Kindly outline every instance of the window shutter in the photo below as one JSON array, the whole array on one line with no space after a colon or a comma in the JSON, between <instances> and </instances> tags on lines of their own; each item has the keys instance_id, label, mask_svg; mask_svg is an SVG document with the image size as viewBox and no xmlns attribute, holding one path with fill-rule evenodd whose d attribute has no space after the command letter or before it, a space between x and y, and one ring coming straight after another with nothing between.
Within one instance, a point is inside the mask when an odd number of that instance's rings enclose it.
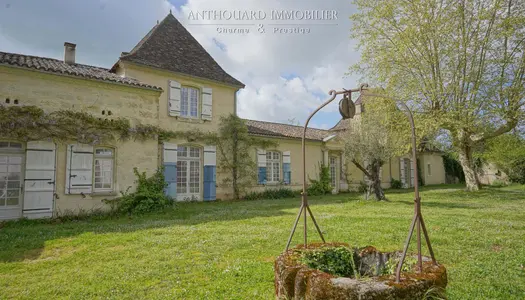
<instances>
[{"instance_id":1,"label":"window shutter","mask_svg":"<svg viewBox=\"0 0 525 300\"><path fill-rule=\"evenodd\" d=\"M56 147L53 142L41 141L32 141L27 143L24 188L24 194L23 211L24 217L31 218L52 217L55 188L55 155Z\"/></svg>"},{"instance_id":2,"label":"window shutter","mask_svg":"<svg viewBox=\"0 0 525 300\"><path fill-rule=\"evenodd\" d=\"M344 154L341 154L340 157L341 166L340 169L340 190L344 190L344 191L348 190L347 173L347 171L346 158Z\"/></svg>"},{"instance_id":3,"label":"window shutter","mask_svg":"<svg viewBox=\"0 0 525 300\"><path fill-rule=\"evenodd\" d=\"M404 163L404 159L402 158L399 159L400 165L400 180L402 184L402 185L404 188L406 183L405 176Z\"/></svg>"},{"instance_id":4,"label":"window shutter","mask_svg":"<svg viewBox=\"0 0 525 300\"><path fill-rule=\"evenodd\" d=\"M283 153L283 180L285 184L291 184L291 153L290 151L286 151L284 152Z\"/></svg>"},{"instance_id":5,"label":"window shutter","mask_svg":"<svg viewBox=\"0 0 525 300\"><path fill-rule=\"evenodd\" d=\"M216 146L204 146L204 179L203 185L204 183L203 199L206 201L216 200Z\"/></svg>"},{"instance_id":6,"label":"window shutter","mask_svg":"<svg viewBox=\"0 0 525 300\"><path fill-rule=\"evenodd\" d=\"M201 118L205 120L211 120L212 118L212 103L213 99L212 94L212 88L203 88L202 91L202 98L201 96L202 101L201 114Z\"/></svg>"},{"instance_id":7,"label":"window shutter","mask_svg":"<svg viewBox=\"0 0 525 300\"><path fill-rule=\"evenodd\" d=\"M257 149L257 156L258 176L258 184L266 184L266 151L261 149Z\"/></svg>"},{"instance_id":8,"label":"window shutter","mask_svg":"<svg viewBox=\"0 0 525 300\"><path fill-rule=\"evenodd\" d=\"M93 146L82 144L73 144L67 145L66 172L66 179L65 194L90 194L92 191L93 179L92 181L93 171Z\"/></svg>"},{"instance_id":9,"label":"window shutter","mask_svg":"<svg viewBox=\"0 0 525 300\"><path fill-rule=\"evenodd\" d=\"M175 144L167 143L163 143L163 159L164 175L167 186L165 189L165 194L175 199L176 195L177 171L177 152L178 146Z\"/></svg>"},{"instance_id":10,"label":"window shutter","mask_svg":"<svg viewBox=\"0 0 525 300\"><path fill-rule=\"evenodd\" d=\"M169 80L169 85L168 83L169 88L168 95L168 112L170 116L180 116L180 112L181 92L181 84L178 82L173 80Z\"/></svg>"}]
</instances>

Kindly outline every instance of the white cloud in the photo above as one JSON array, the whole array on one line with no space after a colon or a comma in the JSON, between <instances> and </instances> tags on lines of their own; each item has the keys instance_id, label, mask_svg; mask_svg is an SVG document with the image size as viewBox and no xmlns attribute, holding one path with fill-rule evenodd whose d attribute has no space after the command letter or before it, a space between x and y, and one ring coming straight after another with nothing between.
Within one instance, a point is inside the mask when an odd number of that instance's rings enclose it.
<instances>
[{"instance_id":1,"label":"white cloud","mask_svg":"<svg viewBox=\"0 0 525 300\"><path fill-rule=\"evenodd\" d=\"M348 18L352 12L351 4L341 1L285 1L203 0L189 0L178 13L179 18L196 38L205 46L224 68L234 76L244 82L248 86L238 94L239 101L238 112L241 117L273 121L285 122L294 117L302 123L311 111L328 98L328 90L355 87L358 83L351 78L343 78L349 67L358 57L349 38L350 22ZM261 10L268 12L272 10L296 10L315 9L336 10L338 14L338 21L310 21L300 27L310 29L311 34L273 34L268 19L261 22L266 28L266 34L251 33L247 35L223 34L217 33L217 26L207 25L189 25L197 23L201 24L214 22L210 20L188 21L188 13L214 9L221 10ZM326 122L336 123L338 118L336 114L328 120L317 120L321 127L331 127ZM226 50L214 46L213 38L225 46ZM335 103L322 111L335 111L337 107ZM298 76L284 79L281 74L291 74ZM317 23L337 23L337 25L314 25ZM254 29L258 26L251 26L250 29ZM236 21L229 21L232 25Z\"/></svg>"},{"instance_id":2,"label":"white cloud","mask_svg":"<svg viewBox=\"0 0 525 300\"><path fill-rule=\"evenodd\" d=\"M260 1L232 0L189 0L178 10L165 0L110 0L88 1L74 0L66 2L58 0L37 1L21 0L12 3L9 8L0 10L0 50L61 58L63 41L77 42L77 59L83 63L109 67L115 62L122 51L129 51L154 25L157 20L164 18L171 8L176 16L227 72L246 84L246 88L238 94L238 114L246 118L285 122L293 117L302 123L311 111L328 98L328 90L355 87L359 84L354 78L343 78L348 68L358 57L349 38L351 6L348 2L336 0L314 1L278 1L274 0ZM337 10L338 16L337 21L309 21L300 27L311 29L309 34L273 34L269 23L283 23L283 21L252 21L257 25L248 27L252 32L246 35L232 34L219 34L216 26L199 24L217 22L209 20L192 21L187 18L190 11L217 10L262 10L268 12L273 9L294 10L316 9L321 10ZM313 119L313 124L324 127L332 127L339 118L337 113L329 113ZM259 23L264 23L266 34L255 33ZM335 112L336 103L322 110L324 112ZM337 23L337 25L313 25L317 23ZM232 24L236 21L222 21L221 23ZM18 22L21 17L26 21Z\"/></svg>"}]
</instances>

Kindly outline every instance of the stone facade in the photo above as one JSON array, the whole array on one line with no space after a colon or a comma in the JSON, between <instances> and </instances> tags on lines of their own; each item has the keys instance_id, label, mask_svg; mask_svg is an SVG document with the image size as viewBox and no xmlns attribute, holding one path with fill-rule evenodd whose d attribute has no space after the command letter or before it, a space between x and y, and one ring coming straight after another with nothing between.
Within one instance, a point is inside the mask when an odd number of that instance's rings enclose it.
<instances>
[{"instance_id":1,"label":"stone facade","mask_svg":"<svg viewBox=\"0 0 525 300\"><path fill-rule=\"evenodd\" d=\"M157 125L159 121L158 116L158 102L159 92L132 87L123 86L110 83L91 81L27 70L5 67L0 67L0 102L4 105L18 105L37 106L49 112L61 109L87 112L102 118L127 118L134 124L146 124ZM56 157L55 194L53 206L53 214L75 213L81 211L90 211L94 209L107 209L101 200L107 198L111 198L130 187L134 187L135 176L132 171L134 167L150 175L158 168L158 142L153 140L144 142L130 141L111 144L95 145L102 147L107 147L115 150L113 191L105 193L95 193L80 195L66 195L66 149L68 144L76 144L76 141L57 143L56 148Z\"/></svg>"},{"instance_id":2,"label":"stone facade","mask_svg":"<svg viewBox=\"0 0 525 300\"><path fill-rule=\"evenodd\" d=\"M213 72L204 76L178 73L172 69L156 67L166 62L155 56L150 62L139 63L133 55L162 52L165 58L174 53L180 55L178 48L174 49L171 41L173 31L180 31L192 45L188 50L200 52L200 44L170 15L153 30L130 53L120 57L111 70L52 59L0 52L0 105L38 106L48 113L61 109L86 112L102 119L124 118L130 120L132 125L149 124L173 131L188 131L196 129L203 132L217 132L220 117L236 113L236 94L243 85L219 67L208 54L205 58ZM160 142L156 140L116 142L102 145L89 145L86 153L76 140L54 144L46 140L40 149L28 149L42 161L28 167L26 163L28 143L20 143L15 155L23 162L15 166L8 166L12 150L0 148L0 168L19 168L20 184L28 178L23 170L42 167L41 163L46 163L46 169L51 175L31 181L32 187L40 186L42 194L33 189L32 199L37 208L25 209L28 203L27 192L20 188L19 214L1 215L6 202L0 198L0 219L22 217L22 211L34 211L33 217L38 217L107 208L101 200L118 196L122 192L135 187L133 168L150 175L162 165L168 180L167 193L179 200L193 199L200 200L229 199L232 194L231 188L221 184L226 175L216 171L217 158L215 146L201 143L200 141L174 140ZM302 127L259 121L247 120L250 134L277 141L279 146L266 150L278 153L277 180L255 180L250 191L262 191L269 188L287 187L296 190L302 189L303 176L301 141ZM364 179L363 174L352 164L344 161L343 143L334 136L338 131L312 129L307 132L306 152L307 158L307 178L318 179L321 164L329 166L333 177L334 193L357 188ZM111 168L111 188L96 190L95 177L100 175L95 170L96 151L99 147L111 149L111 163L105 162L107 168ZM444 183L444 168L439 154L423 153L419 156L425 168L425 184ZM196 92L197 115L193 117L183 116L179 111L173 113L174 106L181 105L182 90L191 90ZM390 186L391 178L400 179L400 158L394 158L383 168L382 179L384 188ZM77 163L79 158L83 167L79 171L83 180L75 192L71 192L71 182L78 179L68 167L69 162ZM42 213L40 200L47 201L48 212ZM253 159L261 166L257 149L252 150ZM41 155L38 151L51 151L56 157ZM9 180L4 173L5 181L0 183L1 193ZM258 174L266 172L264 163ZM47 180L51 186L43 185L40 181ZM181 180L188 186L178 187ZM361 112L358 104L356 120ZM174 102L174 89L178 99ZM0 143L10 142L0 139Z\"/></svg>"}]
</instances>

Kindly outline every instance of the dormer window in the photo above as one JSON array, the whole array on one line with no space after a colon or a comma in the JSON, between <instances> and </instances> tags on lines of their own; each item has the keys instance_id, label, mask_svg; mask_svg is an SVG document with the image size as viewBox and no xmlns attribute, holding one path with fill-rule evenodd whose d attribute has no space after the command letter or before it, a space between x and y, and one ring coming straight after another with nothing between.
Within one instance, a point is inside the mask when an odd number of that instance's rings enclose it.
<instances>
[{"instance_id":1,"label":"dormer window","mask_svg":"<svg viewBox=\"0 0 525 300\"><path fill-rule=\"evenodd\" d=\"M182 117L197 118L199 115L198 106L199 108L199 97L200 91L195 88L182 86L181 91L181 109L180 114Z\"/></svg>"}]
</instances>

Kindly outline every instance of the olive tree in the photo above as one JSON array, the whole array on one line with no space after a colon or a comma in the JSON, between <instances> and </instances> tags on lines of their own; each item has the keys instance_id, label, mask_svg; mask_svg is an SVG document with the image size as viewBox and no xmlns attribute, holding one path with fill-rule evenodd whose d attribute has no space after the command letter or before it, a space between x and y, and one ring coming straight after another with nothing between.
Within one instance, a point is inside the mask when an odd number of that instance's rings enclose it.
<instances>
[{"instance_id":1,"label":"olive tree","mask_svg":"<svg viewBox=\"0 0 525 300\"><path fill-rule=\"evenodd\" d=\"M368 189L367 194L373 194L376 200L386 200L385 194L381 186L381 168L390 158L407 152L410 148L410 134L408 121L401 111L398 110L394 102L382 98L372 97L367 97L362 95L362 107L366 107L366 111L356 116L353 120L349 121L342 135L345 147L344 152L345 158L353 163L366 176L368 183Z\"/></svg>"}]
</instances>

